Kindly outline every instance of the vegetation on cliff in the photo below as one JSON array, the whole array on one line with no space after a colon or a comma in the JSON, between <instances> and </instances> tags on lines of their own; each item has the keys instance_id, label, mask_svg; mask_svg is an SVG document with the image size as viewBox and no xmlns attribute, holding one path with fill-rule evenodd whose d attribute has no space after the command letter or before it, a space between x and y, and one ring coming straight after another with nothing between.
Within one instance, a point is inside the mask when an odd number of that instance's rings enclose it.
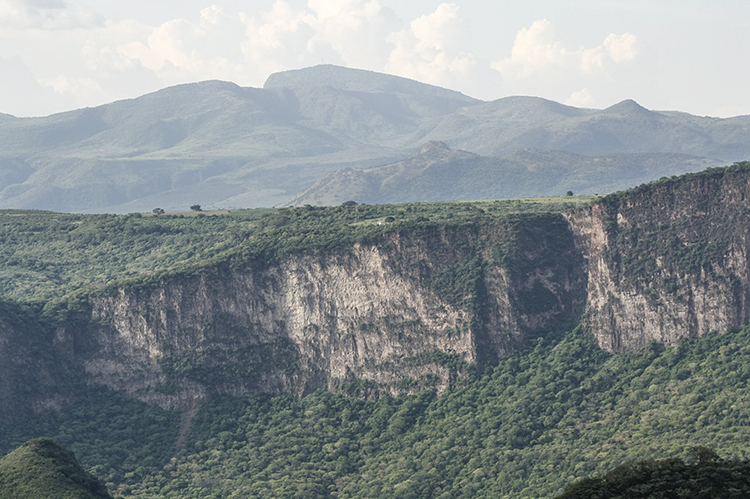
<instances>
[{"instance_id":1,"label":"vegetation on cliff","mask_svg":"<svg viewBox=\"0 0 750 499\"><path fill-rule=\"evenodd\" d=\"M116 281L163 274L168 271L215 263L230 257L244 259L255 258L268 264L289 253L306 249L326 250L378 235L406 224L442 223L519 213L558 212L587 204L592 198L579 196L574 198L548 198L478 202L422 203L399 205L365 205L347 204L340 207L237 210L228 213L191 216L168 214L154 216L132 215L82 215L23 210L0 210L0 280L0 297L23 301L43 301L82 288L90 289Z\"/></svg>"},{"instance_id":2,"label":"vegetation on cliff","mask_svg":"<svg viewBox=\"0 0 750 499\"><path fill-rule=\"evenodd\" d=\"M725 168L711 168L702 172L667 178L604 197L600 202L605 214L607 235L610 240L608 259L610 265L622 278L633 282L642 287L666 287L675 292L676 282L649 282L656 276L680 273L700 274L701 270L714 273L714 266L722 263L733 243L739 243L745 235L746 229L750 224L750 209L744 206L745 190L743 179L750 173L750 162L741 162Z\"/></svg>"}]
</instances>

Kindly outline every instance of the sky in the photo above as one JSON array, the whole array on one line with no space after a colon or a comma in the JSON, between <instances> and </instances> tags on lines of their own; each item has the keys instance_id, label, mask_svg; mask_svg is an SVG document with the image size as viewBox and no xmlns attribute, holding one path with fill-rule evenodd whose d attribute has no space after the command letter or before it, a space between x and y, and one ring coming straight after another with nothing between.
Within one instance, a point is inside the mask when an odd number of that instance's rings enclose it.
<instances>
[{"instance_id":1,"label":"sky","mask_svg":"<svg viewBox=\"0 0 750 499\"><path fill-rule=\"evenodd\" d=\"M533 95L579 107L604 108L629 98L650 109L684 111L692 114L725 117L750 113L750 3L746 0L633 0L456 0L448 2L419 0L0 0L0 112L21 116L39 116L136 97L175 84L214 79L232 81L242 86L261 87L271 73L324 63L388 73L455 90L486 101L514 95Z\"/></svg>"}]
</instances>

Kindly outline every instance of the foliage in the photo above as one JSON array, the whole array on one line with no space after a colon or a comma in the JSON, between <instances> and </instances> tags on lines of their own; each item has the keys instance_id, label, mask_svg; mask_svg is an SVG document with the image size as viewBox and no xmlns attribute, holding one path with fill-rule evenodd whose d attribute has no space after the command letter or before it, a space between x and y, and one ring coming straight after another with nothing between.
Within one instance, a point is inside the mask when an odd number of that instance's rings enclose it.
<instances>
[{"instance_id":1,"label":"foliage","mask_svg":"<svg viewBox=\"0 0 750 499\"><path fill-rule=\"evenodd\" d=\"M365 401L321 391L302 398L291 395L216 398L203 403L193 418L182 447L177 446L180 416L100 390L96 396L81 399L72 409L43 414L28 422L22 435L18 425L0 430L6 450L35 435L49 435L74 450L89 469L105 479L111 490L136 497L306 497L400 497L443 498L550 497L561 492L567 483L611 470L624 461L673 457L700 460L696 447L711 447L732 458L747 459L750 455L750 331L750 326L738 331L684 340L674 348L653 348L638 354L609 355L599 349L592 337L576 329L557 339L539 338L531 348L500 360L496 367L439 396L430 390L408 397Z\"/></svg>"},{"instance_id":2,"label":"foliage","mask_svg":"<svg viewBox=\"0 0 750 499\"><path fill-rule=\"evenodd\" d=\"M75 452L84 467L102 480L111 490L116 486L122 487L158 470L172 457L180 428L181 415L130 399L122 395L100 387L90 387L77 393L74 401L63 410L45 412L19 420L7 419L0 421L0 453L9 452L30 438L39 437L51 438Z\"/></svg>"},{"instance_id":3,"label":"foliage","mask_svg":"<svg viewBox=\"0 0 750 499\"><path fill-rule=\"evenodd\" d=\"M736 192L736 187L724 188L724 184L737 176L742 176L735 184L741 186L750 169L750 162L741 162L726 168L711 168L699 173L691 173L678 177L666 178L623 192L612 194L597 202L603 209L609 243L607 256L609 263L615 274L644 288L650 287L655 276L663 276L668 282L659 283L676 292L674 276L687 273L696 275L703 271L713 274L716 266L721 264L733 244L744 244L745 232L750 224L750 212L742 203L744 194ZM661 216L662 213L679 214L675 219ZM726 210L727 202L736 205L737 210ZM735 195L734 202L728 200Z\"/></svg>"},{"instance_id":4,"label":"foliage","mask_svg":"<svg viewBox=\"0 0 750 499\"><path fill-rule=\"evenodd\" d=\"M48 438L37 438L25 443L0 460L0 499L37 499L42 498L81 499L112 498L96 477L81 468L73 453Z\"/></svg>"},{"instance_id":5,"label":"foliage","mask_svg":"<svg viewBox=\"0 0 750 499\"><path fill-rule=\"evenodd\" d=\"M114 279L120 279L162 271L172 267L200 261L241 242L249 236L254 221L268 214L272 210L252 210L220 216L186 217L166 214L155 216L76 215L37 211L1 210L0 215L0 291L0 296L23 300L45 300L79 288L105 284Z\"/></svg>"},{"instance_id":6,"label":"foliage","mask_svg":"<svg viewBox=\"0 0 750 499\"><path fill-rule=\"evenodd\" d=\"M300 400L290 395L219 399L202 407L195 419L184 452L132 490L145 497L224 497L234 494L259 497L548 497L560 491L568 481L609 470L625 460L690 454L695 445L708 445L740 458L748 456L750 395L747 384L750 373L750 327L738 332L682 341L680 346L638 354L609 355L599 349L591 338L575 330L559 341L539 340L533 348L501 360L494 370L451 392L436 397L432 391L404 398L365 402L321 391Z\"/></svg>"},{"instance_id":7,"label":"foliage","mask_svg":"<svg viewBox=\"0 0 750 499\"><path fill-rule=\"evenodd\" d=\"M444 223L503 216L511 213L556 212L576 206L562 198L461 203L418 203L406 205L349 205L344 207L240 210L222 214L194 213L190 216L161 214L155 216L75 215L40 211L4 210L0 212L0 296L25 301L40 301L58 297L81 288L90 288L128 279L135 282L151 279L158 283L165 273L205 267L227 259L244 266L249 260L255 265L267 265L292 252L307 250L327 251L358 241L368 240L388 231L400 229L405 224ZM393 216L395 224L377 225L388 216Z\"/></svg>"},{"instance_id":8,"label":"foliage","mask_svg":"<svg viewBox=\"0 0 750 499\"><path fill-rule=\"evenodd\" d=\"M585 479L569 486L557 499L646 499L658 497L681 499L750 498L750 463L746 461L722 461L715 459L704 459L689 463L677 458L663 460L630 462L619 466L601 477Z\"/></svg>"}]
</instances>

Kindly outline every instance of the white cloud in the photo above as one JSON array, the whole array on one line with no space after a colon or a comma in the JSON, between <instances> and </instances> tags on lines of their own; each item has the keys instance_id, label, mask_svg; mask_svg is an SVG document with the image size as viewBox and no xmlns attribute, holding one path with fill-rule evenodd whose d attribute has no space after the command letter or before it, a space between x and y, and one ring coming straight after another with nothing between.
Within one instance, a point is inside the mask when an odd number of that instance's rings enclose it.
<instances>
[{"instance_id":1,"label":"white cloud","mask_svg":"<svg viewBox=\"0 0 750 499\"><path fill-rule=\"evenodd\" d=\"M603 46L610 58L615 62L629 61L635 59L638 55L641 45L636 36L630 33L626 33L622 35L611 34L606 37L603 43Z\"/></svg>"},{"instance_id":2,"label":"white cloud","mask_svg":"<svg viewBox=\"0 0 750 499\"><path fill-rule=\"evenodd\" d=\"M152 29L145 37L121 44L115 48L115 52L122 58L130 60L151 71L167 84L209 79L219 79L232 80L240 82L246 75L241 47L245 34L245 28L238 15L228 15L220 6L212 5L200 11L200 18L197 23L182 18L170 20Z\"/></svg>"},{"instance_id":3,"label":"white cloud","mask_svg":"<svg viewBox=\"0 0 750 499\"><path fill-rule=\"evenodd\" d=\"M420 17L411 22L409 29L405 29L391 35L388 40L395 45L384 68L387 72L433 84L461 90L475 96L496 95L500 84L499 75L491 69L488 62L478 57L470 51L471 33L470 24L461 16L458 5L443 3L434 12Z\"/></svg>"},{"instance_id":4,"label":"white cloud","mask_svg":"<svg viewBox=\"0 0 750 499\"><path fill-rule=\"evenodd\" d=\"M241 18L246 27L247 36L242 45L242 50L247 60L253 64L261 72L266 74L291 67L295 68L318 63L327 58L330 63L342 63L335 52L323 43L314 41L316 31L313 25L316 21L315 15L308 10L296 10L284 1L280 0L273 5L272 10L262 13L259 20L244 13Z\"/></svg>"},{"instance_id":5,"label":"white cloud","mask_svg":"<svg viewBox=\"0 0 750 499\"><path fill-rule=\"evenodd\" d=\"M377 0L309 0L308 6L316 15L309 20L315 32L312 43L330 47L345 64L370 69L382 70L393 47L386 40L390 33L400 30L403 23L392 10L382 7Z\"/></svg>"},{"instance_id":6,"label":"white cloud","mask_svg":"<svg viewBox=\"0 0 750 499\"><path fill-rule=\"evenodd\" d=\"M0 58L0 112L12 114L18 116L40 115L49 114L48 110L62 99L64 105L70 106L74 100L54 94L53 90L40 84L21 58L17 56L6 59Z\"/></svg>"},{"instance_id":7,"label":"white cloud","mask_svg":"<svg viewBox=\"0 0 750 499\"><path fill-rule=\"evenodd\" d=\"M619 63L631 61L638 56L641 44L634 34L628 33L618 35L613 33L607 36L600 46L589 48L580 47L570 48L555 40L554 26L546 19L536 20L529 28L522 28L516 36L510 57L493 63L492 67L501 72L505 78L524 79L544 74L547 78L550 71L558 68L587 74L591 74L611 63Z\"/></svg>"},{"instance_id":8,"label":"white cloud","mask_svg":"<svg viewBox=\"0 0 750 499\"><path fill-rule=\"evenodd\" d=\"M569 98L563 103L570 106L579 107L590 107L594 105L595 101L593 94L590 89L587 87L577 91L572 92Z\"/></svg>"}]
</instances>

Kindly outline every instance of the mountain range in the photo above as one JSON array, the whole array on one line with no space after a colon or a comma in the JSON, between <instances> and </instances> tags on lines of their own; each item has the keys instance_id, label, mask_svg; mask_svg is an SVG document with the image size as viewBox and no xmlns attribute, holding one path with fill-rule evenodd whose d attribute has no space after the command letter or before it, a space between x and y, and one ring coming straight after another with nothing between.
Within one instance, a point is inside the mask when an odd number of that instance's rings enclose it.
<instances>
[{"instance_id":1,"label":"mountain range","mask_svg":"<svg viewBox=\"0 0 750 499\"><path fill-rule=\"evenodd\" d=\"M119 212L150 211L155 207L180 210L197 203L205 207L252 207L307 203L334 204L354 197L359 191L336 187L336 196L301 194L328 174L365 176L353 183L377 183L386 170L406 166L426 144L438 141L457 152L432 160L432 170L398 176L398 182L412 183L375 195L373 190L360 201L383 202L510 197L525 195L559 195L561 190L589 193L614 191L665 176L750 158L750 116L721 119L647 110L630 99L602 110L576 108L535 97L509 97L485 103L457 92L390 75L326 65L270 75L263 88L244 88L228 82L212 81L180 85L129 100L37 118L0 117L0 208L28 208L85 212ZM446 183L460 184L453 190L446 190Z\"/></svg>"}]
</instances>

